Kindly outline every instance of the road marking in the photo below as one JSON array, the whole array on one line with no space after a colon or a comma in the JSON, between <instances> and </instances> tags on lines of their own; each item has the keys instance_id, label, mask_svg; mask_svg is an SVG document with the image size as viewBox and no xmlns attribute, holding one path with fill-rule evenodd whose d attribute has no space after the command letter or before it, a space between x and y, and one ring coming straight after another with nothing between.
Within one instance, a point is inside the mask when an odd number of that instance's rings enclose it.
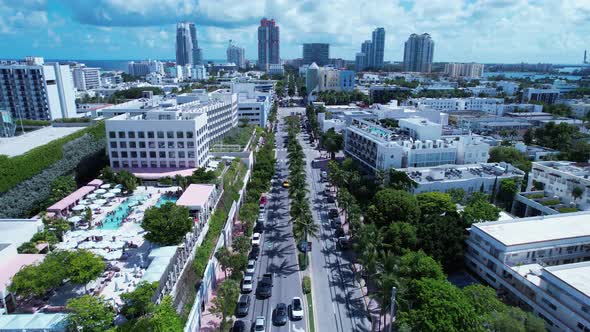
<instances>
[{"instance_id":1,"label":"road marking","mask_svg":"<svg viewBox=\"0 0 590 332\"><path fill-rule=\"evenodd\" d=\"M334 314L336 314L336 308L334 302L332 302L333 310Z\"/></svg>"}]
</instances>

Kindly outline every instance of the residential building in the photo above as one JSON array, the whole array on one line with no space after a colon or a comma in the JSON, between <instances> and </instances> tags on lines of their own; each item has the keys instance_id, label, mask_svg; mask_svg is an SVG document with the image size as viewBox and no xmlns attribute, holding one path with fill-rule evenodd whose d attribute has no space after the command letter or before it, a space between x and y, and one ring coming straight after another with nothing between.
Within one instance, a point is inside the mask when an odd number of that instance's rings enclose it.
<instances>
[{"instance_id":1,"label":"residential building","mask_svg":"<svg viewBox=\"0 0 590 332\"><path fill-rule=\"evenodd\" d=\"M581 210L586 210L590 209L590 166L586 163L579 163L567 161L537 161L532 163L532 169L528 178L527 191L531 190L535 187L542 187L547 196L559 198L564 204L574 204Z\"/></svg>"},{"instance_id":2,"label":"residential building","mask_svg":"<svg viewBox=\"0 0 590 332\"><path fill-rule=\"evenodd\" d=\"M132 76L138 77L142 77L145 76L150 73L150 66L148 61L143 61L137 62L132 61L128 62L128 74Z\"/></svg>"},{"instance_id":3,"label":"residential building","mask_svg":"<svg viewBox=\"0 0 590 332\"><path fill-rule=\"evenodd\" d=\"M503 104L504 100L500 98L470 97L468 98L410 98L405 102L409 106L413 106L417 108L431 108L436 110L449 112L469 110L482 111L491 107Z\"/></svg>"},{"instance_id":4,"label":"residential building","mask_svg":"<svg viewBox=\"0 0 590 332\"><path fill-rule=\"evenodd\" d=\"M277 64L269 64L268 67L268 71L267 69L268 74L273 75L283 75L284 73L284 65L279 63Z\"/></svg>"},{"instance_id":5,"label":"residential building","mask_svg":"<svg viewBox=\"0 0 590 332\"><path fill-rule=\"evenodd\" d=\"M357 53L356 52L355 61L355 70L360 72L366 68L365 63L366 65L366 54L361 52Z\"/></svg>"},{"instance_id":6,"label":"residential building","mask_svg":"<svg viewBox=\"0 0 590 332\"><path fill-rule=\"evenodd\" d=\"M404 106L398 106L397 100L393 100L386 104L373 104L370 109L371 113L377 116L378 120L387 119L391 119L398 120L408 118L414 118L416 117L423 118L434 123L444 126L448 126L449 114L433 109L423 108L425 109L418 109L414 107Z\"/></svg>"},{"instance_id":7,"label":"residential building","mask_svg":"<svg viewBox=\"0 0 590 332\"><path fill-rule=\"evenodd\" d=\"M191 28L191 23L185 22L177 22L176 39L176 64L181 66L194 64L193 40L193 36L192 32L194 28L194 23Z\"/></svg>"},{"instance_id":8,"label":"residential building","mask_svg":"<svg viewBox=\"0 0 590 332\"><path fill-rule=\"evenodd\" d=\"M500 90L500 92L504 92L503 93L508 96L514 96L519 89L519 85L520 86L518 82L510 81L495 81L497 82L493 82Z\"/></svg>"},{"instance_id":9,"label":"residential building","mask_svg":"<svg viewBox=\"0 0 590 332\"><path fill-rule=\"evenodd\" d=\"M445 74L455 78L461 77L468 78L480 78L483 76L484 66L483 64L471 63L447 63L445 65L444 72Z\"/></svg>"},{"instance_id":10,"label":"residential building","mask_svg":"<svg viewBox=\"0 0 590 332\"><path fill-rule=\"evenodd\" d=\"M100 68L91 68L84 65L76 65L72 70L73 79L75 88L80 91L84 91L99 88L101 87L100 72Z\"/></svg>"},{"instance_id":11,"label":"residential building","mask_svg":"<svg viewBox=\"0 0 590 332\"><path fill-rule=\"evenodd\" d=\"M566 93L575 91L579 87L578 84L574 83L568 83L566 80L556 79L551 86L553 90L554 89L557 90L561 93Z\"/></svg>"},{"instance_id":12,"label":"residential building","mask_svg":"<svg viewBox=\"0 0 590 332\"><path fill-rule=\"evenodd\" d=\"M363 63L363 67L361 71L370 67L374 58L374 49L373 44L371 40L365 40L361 45L361 53L365 54L364 60L365 58L365 62Z\"/></svg>"},{"instance_id":13,"label":"residential building","mask_svg":"<svg viewBox=\"0 0 590 332\"><path fill-rule=\"evenodd\" d=\"M75 89L71 70L69 66L56 63L44 63L44 59L40 57L27 57L24 61L0 62L0 108L9 111L14 119L51 120L62 118L76 117Z\"/></svg>"},{"instance_id":14,"label":"residential building","mask_svg":"<svg viewBox=\"0 0 590 332\"><path fill-rule=\"evenodd\" d=\"M330 45L327 43L303 43L303 65L310 65L314 62L320 66L324 66L329 64L329 57L330 53L329 51Z\"/></svg>"},{"instance_id":15,"label":"residential building","mask_svg":"<svg viewBox=\"0 0 590 332\"><path fill-rule=\"evenodd\" d=\"M340 70L330 67L319 67L316 63L312 63L307 69L306 78L306 90L313 101L319 92L331 90L336 91L350 91L354 90L355 82L355 75L354 71L346 70Z\"/></svg>"},{"instance_id":16,"label":"residential building","mask_svg":"<svg viewBox=\"0 0 590 332\"><path fill-rule=\"evenodd\" d=\"M205 66L203 65L193 65L190 70L190 76L192 80L207 80L208 78L208 74Z\"/></svg>"},{"instance_id":17,"label":"residential building","mask_svg":"<svg viewBox=\"0 0 590 332\"><path fill-rule=\"evenodd\" d=\"M482 192L492 196L497 189L502 179L519 179L520 182L524 177L525 173L517 168L507 163L485 163L462 165L446 165L431 167L403 168L398 170L406 173L410 179L412 179L417 186L411 190L415 194L430 192L447 192L452 189L460 189L464 191L467 197L476 192Z\"/></svg>"},{"instance_id":18,"label":"residential building","mask_svg":"<svg viewBox=\"0 0 590 332\"><path fill-rule=\"evenodd\" d=\"M280 31L274 19L269 20L263 17L258 28L258 68L268 72L271 64L280 65Z\"/></svg>"},{"instance_id":19,"label":"residential building","mask_svg":"<svg viewBox=\"0 0 590 332\"><path fill-rule=\"evenodd\" d=\"M240 69L244 69L246 68L245 63L245 49L241 47L239 47L233 44L231 40L230 41L226 52L227 58L227 62L230 63L235 63L238 68Z\"/></svg>"},{"instance_id":20,"label":"residential building","mask_svg":"<svg viewBox=\"0 0 590 332\"><path fill-rule=\"evenodd\" d=\"M481 97L493 97L498 96L499 92L496 87L492 86L484 85L478 85L474 87L470 87L464 88L472 94L470 95Z\"/></svg>"},{"instance_id":21,"label":"residential building","mask_svg":"<svg viewBox=\"0 0 590 332\"><path fill-rule=\"evenodd\" d=\"M515 103L509 104L491 103L487 103L482 105L481 111L485 112L492 115L502 116L508 113L539 113L543 111L543 106L538 104L521 104Z\"/></svg>"},{"instance_id":22,"label":"residential building","mask_svg":"<svg viewBox=\"0 0 590 332\"><path fill-rule=\"evenodd\" d=\"M546 104L554 104L559 97L560 91L556 89L548 89L530 88L526 88L523 92L522 98L522 102L542 102Z\"/></svg>"},{"instance_id":23,"label":"residential building","mask_svg":"<svg viewBox=\"0 0 590 332\"><path fill-rule=\"evenodd\" d=\"M583 118L587 116L590 111L590 99L572 99L568 100L565 100L564 103L570 106L572 110L572 114L577 117L579 118Z\"/></svg>"},{"instance_id":24,"label":"residential building","mask_svg":"<svg viewBox=\"0 0 590 332\"><path fill-rule=\"evenodd\" d=\"M399 120L399 128L388 129L374 122L361 119L352 119L351 124L347 126L344 132L345 153L370 169L375 170L386 170L392 168L421 167L451 164L469 164L487 162L490 146L483 142L483 138L477 135L442 136L442 126L422 118L408 118Z\"/></svg>"},{"instance_id":25,"label":"residential building","mask_svg":"<svg viewBox=\"0 0 590 332\"><path fill-rule=\"evenodd\" d=\"M192 45L192 54L193 62L190 64L197 65L203 65L203 57L202 50L198 45L197 31L194 23L189 23L190 36Z\"/></svg>"},{"instance_id":26,"label":"residential building","mask_svg":"<svg viewBox=\"0 0 590 332\"><path fill-rule=\"evenodd\" d=\"M414 34L410 35L409 39L405 42L403 65L404 71L413 72L431 72L433 59L434 46L434 42L428 33L425 33L421 35Z\"/></svg>"},{"instance_id":27,"label":"residential building","mask_svg":"<svg viewBox=\"0 0 590 332\"><path fill-rule=\"evenodd\" d=\"M384 59L385 34L384 27L380 27L375 29L372 33L372 57L368 60L370 60L369 67L376 69L379 69L383 67Z\"/></svg>"},{"instance_id":28,"label":"residential building","mask_svg":"<svg viewBox=\"0 0 590 332\"><path fill-rule=\"evenodd\" d=\"M256 91L256 83L244 83L232 82L231 87L231 92L237 94L237 109L238 121L260 126L264 128L266 124L271 105L272 94L268 92Z\"/></svg>"},{"instance_id":29,"label":"residential building","mask_svg":"<svg viewBox=\"0 0 590 332\"><path fill-rule=\"evenodd\" d=\"M497 290L498 295L536 314L544 320L549 331L588 331L590 327L590 261L590 213L586 212L541 216L504 221L476 223L468 229L467 248L465 255L466 266L488 284Z\"/></svg>"}]
</instances>

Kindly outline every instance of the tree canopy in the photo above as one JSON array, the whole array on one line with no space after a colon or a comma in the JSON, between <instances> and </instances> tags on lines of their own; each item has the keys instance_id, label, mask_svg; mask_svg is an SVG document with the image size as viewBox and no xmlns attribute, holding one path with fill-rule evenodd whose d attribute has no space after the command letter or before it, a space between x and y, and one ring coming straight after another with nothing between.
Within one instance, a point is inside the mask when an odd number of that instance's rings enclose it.
<instances>
[{"instance_id":1,"label":"tree canopy","mask_svg":"<svg viewBox=\"0 0 590 332\"><path fill-rule=\"evenodd\" d=\"M147 232L144 237L151 242L161 245L176 245L182 242L183 238L192 228L192 221L189 216L189 209L169 202L159 207L150 207L145 212L142 226Z\"/></svg>"},{"instance_id":2,"label":"tree canopy","mask_svg":"<svg viewBox=\"0 0 590 332\"><path fill-rule=\"evenodd\" d=\"M102 332L108 330L111 326L115 316L114 309L101 298L88 295L83 295L83 296L72 299L68 301L67 306L69 313L67 319L69 330L73 331L96 332Z\"/></svg>"},{"instance_id":3,"label":"tree canopy","mask_svg":"<svg viewBox=\"0 0 590 332\"><path fill-rule=\"evenodd\" d=\"M490 153L489 162L505 162L509 163L518 168L528 173L531 169L531 162L526 154L520 151L513 147L501 146L490 148Z\"/></svg>"},{"instance_id":4,"label":"tree canopy","mask_svg":"<svg viewBox=\"0 0 590 332\"><path fill-rule=\"evenodd\" d=\"M411 194L405 191L388 189L378 191L373 200L373 204L369 206L367 214L368 219L380 228L396 221L407 222L414 225L419 220L420 214L420 209L415 197Z\"/></svg>"}]
</instances>

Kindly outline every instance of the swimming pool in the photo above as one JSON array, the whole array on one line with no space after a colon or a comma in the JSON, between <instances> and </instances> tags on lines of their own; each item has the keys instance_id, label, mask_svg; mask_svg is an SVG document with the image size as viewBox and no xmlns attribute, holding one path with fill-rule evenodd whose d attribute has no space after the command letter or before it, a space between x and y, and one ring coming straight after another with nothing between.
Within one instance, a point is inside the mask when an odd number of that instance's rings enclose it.
<instances>
[{"instance_id":1,"label":"swimming pool","mask_svg":"<svg viewBox=\"0 0 590 332\"><path fill-rule=\"evenodd\" d=\"M162 195L158 200L155 205L157 207L159 207L169 202L173 203L177 203L175 202L179 199L175 196L169 195Z\"/></svg>"},{"instance_id":2,"label":"swimming pool","mask_svg":"<svg viewBox=\"0 0 590 332\"><path fill-rule=\"evenodd\" d=\"M105 217L102 221L102 226L98 226L98 228L108 230L116 230L121 227L123 219L127 217L132 211L132 205L135 205L137 201L142 201L146 198L142 196L133 196L126 200L122 203L109 215Z\"/></svg>"}]
</instances>

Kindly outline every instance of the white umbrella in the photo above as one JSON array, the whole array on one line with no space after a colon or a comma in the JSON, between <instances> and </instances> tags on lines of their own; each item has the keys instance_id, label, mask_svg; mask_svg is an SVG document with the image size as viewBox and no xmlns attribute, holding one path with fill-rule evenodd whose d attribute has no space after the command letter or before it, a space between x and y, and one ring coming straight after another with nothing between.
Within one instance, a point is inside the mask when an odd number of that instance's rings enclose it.
<instances>
[{"instance_id":1,"label":"white umbrella","mask_svg":"<svg viewBox=\"0 0 590 332\"><path fill-rule=\"evenodd\" d=\"M86 205L90 204L90 201L86 199L82 199L84 200L80 200L79 203L81 205Z\"/></svg>"},{"instance_id":2,"label":"white umbrella","mask_svg":"<svg viewBox=\"0 0 590 332\"><path fill-rule=\"evenodd\" d=\"M105 189L98 189L94 191L94 193L99 194L103 194L107 192Z\"/></svg>"},{"instance_id":3,"label":"white umbrella","mask_svg":"<svg viewBox=\"0 0 590 332\"><path fill-rule=\"evenodd\" d=\"M115 281L114 284L114 288L115 292L118 292L119 290L119 286L117 281Z\"/></svg>"},{"instance_id":4,"label":"white umbrella","mask_svg":"<svg viewBox=\"0 0 590 332\"><path fill-rule=\"evenodd\" d=\"M104 184L100 186L100 188L105 189L107 189L111 187L111 185L109 184Z\"/></svg>"},{"instance_id":5,"label":"white umbrella","mask_svg":"<svg viewBox=\"0 0 590 332\"><path fill-rule=\"evenodd\" d=\"M140 203L136 201L132 201L127 205L130 206L135 206L139 204Z\"/></svg>"},{"instance_id":6,"label":"white umbrella","mask_svg":"<svg viewBox=\"0 0 590 332\"><path fill-rule=\"evenodd\" d=\"M120 189L124 188L123 187L121 184L117 184L116 186L115 184L115 188Z\"/></svg>"},{"instance_id":7,"label":"white umbrella","mask_svg":"<svg viewBox=\"0 0 590 332\"><path fill-rule=\"evenodd\" d=\"M104 199L98 199L96 200L92 203L99 205L103 205L108 201Z\"/></svg>"},{"instance_id":8,"label":"white umbrella","mask_svg":"<svg viewBox=\"0 0 590 332\"><path fill-rule=\"evenodd\" d=\"M88 206L89 208L93 210L101 208L100 207L100 205L96 204L92 204Z\"/></svg>"},{"instance_id":9,"label":"white umbrella","mask_svg":"<svg viewBox=\"0 0 590 332\"><path fill-rule=\"evenodd\" d=\"M117 188L109 190L110 193L116 194L121 193L121 189L120 188Z\"/></svg>"},{"instance_id":10,"label":"white umbrella","mask_svg":"<svg viewBox=\"0 0 590 332\"><path fill-rule=\"evenodd\" d=\"M81 249L89 249L94 248L95 243L90 241L88 242L84 242L78 245L78 248Z\"/></svg>"},{"instance_id":11,"label":"white umbrella","mask_svg":"<svg viewBox=\"0 0 590 332\"><path fill-rule=\"evenodd\" d=\"M85 210L87 206L83 205L77 205L73 207L72 210L75 211L80 211Z\"/></svg>"},{"instance_id":12,"label":"white umbrella","mask_svg":"<svg viewBox=\"0 0 590 332\"><path fill-rule=\"evenodd\" d=\"M89 194L85 197L91 199L95 199L97 196L97 194L91 193L93 194Z\"/></svg>"},{"instance_id":13,"label":"white umbrella","mask_svg":"<svg viewBox=\"0 0 590 332\"><path fill-rule=\"evenodd\" d=\"M115 193L110 192L105 194L104 193L103 197L108 198L112 198L116 196Z\"/></svg>"},{"instance_id":14,"label":"white umbrella","mask_svg":"<svg viewBox=\"0 0 590 332\"><path fill-rule=\"evenodd\" d=\"M67 219L70 222L76 223L82 220L83 219L79 216L74 216Z\"/></svg>"}]
</instances>

